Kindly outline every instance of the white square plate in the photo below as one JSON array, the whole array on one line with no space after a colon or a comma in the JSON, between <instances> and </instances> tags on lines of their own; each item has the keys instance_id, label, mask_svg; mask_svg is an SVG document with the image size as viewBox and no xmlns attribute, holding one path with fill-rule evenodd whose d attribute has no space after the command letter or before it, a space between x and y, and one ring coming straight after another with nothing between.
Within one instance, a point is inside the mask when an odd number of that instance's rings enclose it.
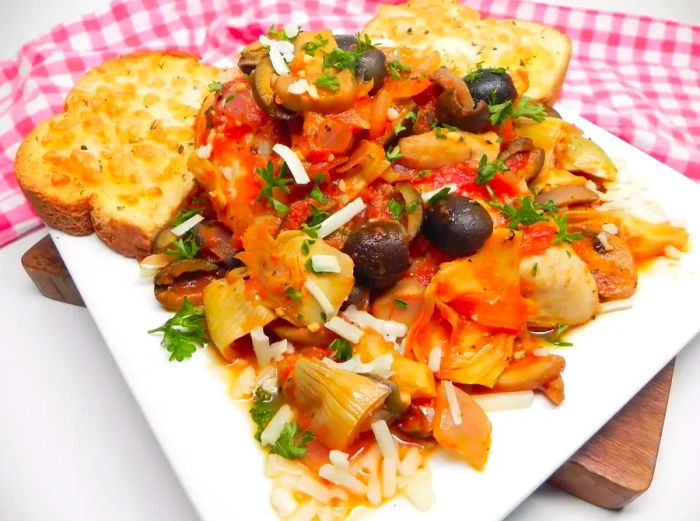
<instances>
[{"instance_id":1,"label":"white square plate","mask_svg":"<svg viewBox=\"0 0 700 521\"><path fill-rule=\"evenodd\" d=\"M660 261L641 275L634 308L605 315L570 335L575 347L561 351L568 364L564 373L566 400L560 407L553 407L541 396L526 410L492 413L493 444L485 472L475 472L466 464L441 454L430 461L437 504L428 513L420 514L402 499L375 510L352 516L382 520L452 519L456 516L483 521L502 519L562 464L675 355L691 340L700 328L696 297L700 292L700 256L694 250L679 262ZM159 346L160 336L146 334L171 316L154 300L151 281L141 278L137 263L113 253L94 236L77 238L52 230L52 235L95 321L154 432L197 510L205 521L277 520L269 504L270 482L263 476L263 454L253 436L246 409L229 397L227 384L213 360L202 351L183 363L169 362L165 351ZM684 221L691 236L691 246L700 244L700 186L589 122L562 110L563 118L577 125L613 158L624 175L641 178L670 218Z\"/></svg>"}]
</instances>

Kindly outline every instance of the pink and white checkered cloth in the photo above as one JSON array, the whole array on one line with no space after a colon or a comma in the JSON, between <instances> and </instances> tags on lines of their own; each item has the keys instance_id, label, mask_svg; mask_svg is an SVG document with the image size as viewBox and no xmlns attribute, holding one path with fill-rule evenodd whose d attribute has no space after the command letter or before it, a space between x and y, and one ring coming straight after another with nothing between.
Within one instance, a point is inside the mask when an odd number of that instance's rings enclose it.
<instances>
[{"instance_id":1,"label":"pink and white checkered cloth","mask_svg":"<svg viewBox=\"0 0 700 521\"><path fill-rule=\"evenodd\" d=\"M293 21L308 29L324 27L355 33L375 12L379 0L348 2L340 0L204 0L196 3L179 0L116 0L107 12L88 15L76 22L58 26L49 33L23 46L16 60L0 61L0 247L41 224L21 193L13 173L13 161L20 142L35 124L62 109L62 101L79 75L109 58L136 50L172 48L201 55L205 61L217 65L230 65L232 54L272 25ZM560 102L693 179L700 179L700 28L642 17L506 0L465 0L485 16L527 19L558 27L574 41L573 56Z\"/></svg>"}]
</instances>

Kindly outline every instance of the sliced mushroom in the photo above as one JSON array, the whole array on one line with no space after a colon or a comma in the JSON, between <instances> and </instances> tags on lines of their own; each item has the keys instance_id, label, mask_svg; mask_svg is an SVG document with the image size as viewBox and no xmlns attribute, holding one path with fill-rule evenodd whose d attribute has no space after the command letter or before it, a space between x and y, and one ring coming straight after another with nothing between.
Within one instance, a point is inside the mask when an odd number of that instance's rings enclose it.
<instances>
[{"instance_id":1,"label":"sliced mushroom","mask_svg":"<svg viewBox=\"0 0 700 521\"><path fill-rule=\"evenodd\" d=\"M216 273L219 267L216 263L205 259L185 259L175 261L160 270L154 278L154 291L156 299L167 309L175 311L180 309L186 297L194 305L201 305L203 301L202 293L205 287L216 278Z\"/></svg>"},{"instance_id":2,"label":"sliced mushroom","mask_svg":"<svg viewBox=\"0 0 700 521\"><path fill-rule=\"evenodd\" d=\"M295 117L296 113L286 109L276 103L272 84L273 79L276 75L270 59L265 57L257 66L252 74L252 90L255 100L262 110L275 119L289 120Z\"/></svg>"},{"instance_id":3,"label":"sliced mushroom","mask_svg":"<svg viewBox=\"0 0 700 521\"><path fill-rule=\"evenodd\" d=\"M214 221L204 221L197 224L193 230L195 241L201 249L203 254L230 269L240 266L241 262L234 256L240 251L232 246L232 235L230 231L218 222Z\"/></svg>"},{"instance_id":4,"label":"sliced mushroom","mask_svg":"<svg viewBox=\"0 0 700 521\"><path fill-rule=\"evenodd\" d=\"M528 182L535 178L541 170L544 164L545 156L544 150L535 146L530 138L517 138L509 143L505 149L499 153L498 159L504 161L518 154L527 153L528 155L526 164L522 168L518 169L518 174L522 176L525 181Z\"/></svg>"},{"instance_id":5,"label":"sliced mushroom","mask_svg":"<svg viewBox=\"0 0 700 521\"><path fill-rule=\"evenodd\" d=\"M544 204L551 201L558 207L565 207L592 203L598 200L599 197L597 193L583 186L577 185L568 185L566 186L561 186L540 192L536 197L536 203Z\"/></svg>"},{"instance_id":6,"label":"sliced mushroom","mask_svg":"<svg viewBox=\"0 0 700 521\"><path fill-rule=\"evenodd\" d=\"M473 97L464 81L446 68L442 67L432 74L432 79L442 87L443 91L439 96L436 108L436 115L439 121L447 123L469 132L478 133L482 131L488 120L490 113L487 103L481 100L475 106Z\"/></svg>"},{"instance_id":7,"label":"sliced mushroom","mask_svg":"<svg viewBox=\"0 0 700 521\"><path fill-rule=\"evenodd\" d=\"M241 52L238 63L238 66L243 73L249 74L259 65L262 60L268 56L268 49L259 42L255 41L244 48Z\"/></svg>"},{"instance_id":8,"label":"sliced mushroom","mask_svg":"<svg viewBox=\"0 0 700 521\"><path fill-rule=\"evenodd\" d=\"M326 328L321 328L317 331L313 332L306 327L297 327L281 319L279 319L266 326L280 338L286 339L294 344L318 346L323 345L327 345L334 339L334 335Z\"/></svg>"}]
</instances>

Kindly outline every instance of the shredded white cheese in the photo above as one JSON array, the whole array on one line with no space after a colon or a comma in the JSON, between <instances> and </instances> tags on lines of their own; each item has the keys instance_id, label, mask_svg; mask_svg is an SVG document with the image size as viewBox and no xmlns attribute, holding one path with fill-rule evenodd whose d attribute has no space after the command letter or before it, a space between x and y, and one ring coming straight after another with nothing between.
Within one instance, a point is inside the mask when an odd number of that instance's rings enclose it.
<instances>
[{"instance_id":1,"label":"shredded white cheese","mask_svg":"<svg viewBox=\"0 0 700 521\"><path fill-rule=\"evenodd\" d=\"M304 286L314 298L318 303L323 311L326 315L326 317L330 317L335 315L336 311L328 298L318 284L312 279L309 278L305 280Z\"/></svg>"},{"instance_id":2,"label":"shredded white cheese","mask_svg":"<svg viewBox=\"0 0 700 521\"><path fill-rule=\"evenodd\" d=\"M613 223L606 223L601 226L603 231L609 234L613 235L617 235L618 231L618 227Z\"/></svg>"},{"instance_id":3,"label":"shredded white cheese","mask_svg":"<svg viewBox=\"0 0 700 521\"><path fill-rule=\"evenodd\" d=\"M416 473L422 462L422 457L420 449L415 446L411 446L405 454L398 467L398 471L402 476L411 477Z\"/></svg>"},{"instance_id":4,"label":"shredded white cheese","mask_svg":"<svg viewBox=\"0 0 700 521\"><path fill-rule=\"evenodd\" d=\"M428 362L428 366L433 373L439 372L441 366L442 350L440 347L435 347L429 352Z\"/></svg>"},{"instance_id":5,"label":"shredded white cheese","mask_svg":"<svg viewBox=\"0 0 700 521\"><path fill-rule=\"evenodd\" d=\"M177 226L173 227L171 231L174 235L180 237L186 233L200 222L204 220L204 217L200 214L195 214Z\"/></svg>"},{"instance_id":6,"label":"shredded white cheese","mask_svg":"<svg viewBox=\"0 0 700 521\"><path fill-rule=\"evenodd\" d=\"M431 198L445 188L449 188L448 193L454 193L457 189L457 184L447 184L440 187L425 193L421 193L421 197L424 202L428 202Z\"/></svg>"},{"instance_id":7,"label":"shredded white cheese","mask_svg":"<svg viewBox=\"0 0 700 521\"><path fill-rule=\"evenodd\" d=\"M210 158L210 157L212 150L212 145L213 144L209 143L207 145L199 146L201 147L197 148L196 153L199 158L206 159Z\"/></svg>"},{"instance_id":8,"label":"shredded white cheese","mask_svg":"<svg viewBox=\"0 0 700 521\"><path fill-rule=\"evenodd\" d=\"M461 425L462 421L462 416L461 411L455 389L452 382L448 380L444 380L445 392L451 416L455 425Z\"/></svg>"},{"instance_id":9,"label":"shredded white cheese","mask_svg":"<svg viewBox=\"0 0 700 521\"><path fill-rule=\"evenodd\" d=\"M299 33L300 29L300 26L295 23L291 22L289 22L283 26L283 30L286 37L291 39L296 37Z\"/></svg>"},{"instance_id":10,"label":"shredded white cheese","mask_svg":"<svg viewBox=\"0 0 700 521\"><path fill-rule=\"evenodd\" d=\"M358 310L353 304L344 310L344 315L352 322L362 327L368 327L373 329L382 335L387 340L392 341L404 337L407 333L407 326L401 322L379 319L367 312Z\"/></svg>"},{"instance_id":11,"label":"shredded white cheese","mask_svg":"<svg viewBox=\"0 0 700 521\"><path fill-rule=\"evenodd\" d=\"M330 464L324 464L319 470L319 476L341 487L346 489L355 494L360 495L364 495L366 492L366 486L355 477L348 472L342 471Z\"/></svg>"},{"instance_id":12,"label":"shredded white cheese","mask_svg":"<svg viewBox=\"0 0 700 521\"><path fill-rule=\"evenodd\" d=\"M285 403L275 414L270 421L261 434L261 443L263 446L268 445L274 445L281 434L285 424L292 421L293 415L291 408Z\"/></svg>"},{"instance_id":13,"label":"shredded white cheese","mask_svg":"<svg viewBox=\"0 0 700 521\"><path fill-rule=\"evenodd\" d=\"M292 83L288 86L287 91L291 94L301 95L307 92L309 85L308 81L304 78L297 80Z\"/></svg>"},{"instance_id":14,"label":"shredded white cheese","mask_svg":"<svg viewBox=\"0 0 700 521\"><path fill-rule=\"evenodd\" d=\"M420 511L424 512L430 509L436 502L429 470L424 469L417 472L408 484L404 487L404 493L413 506Z\"/></svg>"},{"instance_id":15,"label":"shredded white cheese","mask_svg":"<svg viewBox=\"0 0 700 521\"><path fill-rule=\"evenodd\" d=\"M325 486L319 481L307 475L304 475L299 478L295 488L299 491L315 499L324 504L329 503L331 499L331 494L327 487Z\"/></svg>"},{"instance_id":16,"label":"shredded white cheese","mask_svg":"<svg viewBox=\"0 0 700 521\"><path fill-rule=\"evenodd\" d=\"M316 86L312 84L309 84L307 90L307 91L309 95L312 99L319 99L319 96L318 91Z\"/></svg>"},{"instance_id":17,"label":"shredded white cheese","mask_svg":"<svg viewBox=\"0 0 700 521\"><path fill-rule=\"evenodd\" d=\"M358 197L344 207L328 217L321 223L317 234L319 238L324 238L332 233L350 221L364 210L366 206L363 200Z\"/></svg>"},{"instance_id":18,"label":"shredded white cheese","mask_svg":"<svg viewBox=\"0 0 700 521\"><path fill-rule=\"evenodd\" d=\"M260 366L265 366L272 360L279 359L283 353L288 349L287 339L278 341L271 345L269 339L262 328L255 328L250 334L256 359Z\"/></svg>"},{"instance_id":19,"label":"shredded white cheese","mask_svg":"<svg viewBox=\"0 0 700 521\"><path fill-rule=\"evenodd\" d=\"M538 348L534 350L533 349L532 354L537 357L545 357L549 355L550 354L550 350L546 348Z\"/></svg>"},{"instance_id":20,"label":"shredded white cheese","mask_svg":"<svg viewBox=\"0 0 700 521\"><path fill-rule=\"evenodd\" d=\"M326 328L352 343L357 343L364 334L362 330L351 324L342 318L335 316L324 324Z\"/></svg>"},{"instance_id":21,"label":"shredded white cheese","mask_svg":"<svg viewBox=\"0 0 700 521\"><path fill-rule=\"evenodd\" d=\"M278 487L273 489L271 496L271 504L279 516L285 518L293 514L298 508L298 503L290 491L284 488Z\"/></svg>"},{"instance_id":22,"label":"shredded white cheese","mask_svg":"<svg viewBox=\"0 0 700 521\"><path fill-rule=\"evenodd\" d=\"M285 145L278 143L272 147L272 150L278 154L286 163L296 183L301 185L310 183L310 179L300 159L292 149Z\"/></svg>"},{"instance_id":23,"label":"shredded white cheese","mask_svg":"<svg viewBox=\"0 0 700 521\"><path fill-rule=\"evenodd\" d=\"M619 311L630 309L633 307L634 301L632 298L627 298L629 299L615 300L601 303L599 306L599 313L601 314Z\"/></svg>"},{"instance_id":24,"label":"shredded white cheese","mask_svg":"<svg viewBox=\"0 0 700 521\"><path fill-rule=\"evenodd\" d=\"M331 450L329 453L329 459L332 464L342 470L349 471L350 468L349 463L349 457L348 453L338 450Z\"/></svg>"},{"instance_id":25,"label":"shredded white cheese","mask_svg":"<svg viewBox=\"0 0 700 521\"><path fill-rule=\"evenodd\" d=\"M337 258L333 255L313 255L311 258L311 262L313 271L317 273L340 273L341 269Z\"/></svg>"},{"instance_id":26,"label":"shredded white cheese","mask_svg":"<svg viewBox=\"0 0 700 521\"><path fill-rule=\"evenodd\" d=\"M371 428L377 441L382 456L386 459L393 459L394 461L398 461L398 450L394 439L385 420L379 420L371 424Z\"/></svg>"},{"instance_id":27,"label":"shredded white cheese","mask_svg":"<svg viewBox=\"0 0 700 521\"><path fill-rule=\"evenodd\" d=\"M390 107L387 111L387 118L390 120L394 120L398 118L399 117L399 113L397 109L393 107Z\"/></svg>"},{"instance_id":28,"label":"shredded white cheese","mask_svg":"<svg viewBox=\"0 0 700 521\"><path fill-rule=\"evenodd\" d=\"M391 367L393 363L393 357L390 353L378 357L373 360L366 363L362 362L360 358L356 355L344 362L340 363L326 357L322 361L325 365L346 371L361 374L371 374L382 377L387 378L392 375Z\"/></svg>"},{"instance_id":29,"label":"shredded white cheese","mask_svg":"<svg viewBox=\"0 0 700 521\"><path fill-rule=\"evenodd\" d=\"M396 494L397 488L397 459L391 458L384 458L382 461L382 474L383 496L387 498L391 498Z\"/></svg>"},{"instance_id":30,"label":"shredded white cheese","mask_svg":"<svg viewBox=\"0 0 700 521\"><path fill-rule=\"evenodd\" d=\"M606 251L610 251L613 249L608 240L608 236L605 231L601 231L596 237Z\"/></svg>"}]
</instances>

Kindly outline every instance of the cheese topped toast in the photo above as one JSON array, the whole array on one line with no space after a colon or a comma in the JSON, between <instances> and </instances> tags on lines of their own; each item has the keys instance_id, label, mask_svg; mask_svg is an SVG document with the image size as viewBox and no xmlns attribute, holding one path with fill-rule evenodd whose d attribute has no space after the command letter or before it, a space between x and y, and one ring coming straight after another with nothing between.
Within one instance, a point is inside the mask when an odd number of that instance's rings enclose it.
<instances>
[{"instance_id":1,"label":"cheese topped toast","mask_svg":"<svg viewBox=\"0 0 700 521\"><path fill-rule=\"evenodd\" d=\"M444 65L461 75L480 67L504 67L512 74L522 68L528 72L529 86L524 94L539 102L553 102L563 82L571 55L571 43L567 36L553 28L527 21L486 18L482 19L477 11L461 4L456 0L411 0L402 5L380 5L376 16L365 26L364 31L373 39L388 39L397 47L406 47L425 52L437 51L441 54Z\"/></svg>"},{"instance_id":2,"label":"cheese topped toast","mask_svg":"<svg viewBox=\"0 0 700 521\"><path fill-rule=\"evenodd\" d=\"M15 167L18 181L29 201L48 226L76 235L87 235L94 231L109 247L126 256L140 258L149 255L153 238L162 227L167 224L194 187L193 178L186 165L193 148L193 122L211 83L221 74L221 70L199 63L198 57L172 52L145 52L112 59L82 75L67 97L64 112L38 125L25 139L18 152Z\"/></svg>"}]
</instances>

